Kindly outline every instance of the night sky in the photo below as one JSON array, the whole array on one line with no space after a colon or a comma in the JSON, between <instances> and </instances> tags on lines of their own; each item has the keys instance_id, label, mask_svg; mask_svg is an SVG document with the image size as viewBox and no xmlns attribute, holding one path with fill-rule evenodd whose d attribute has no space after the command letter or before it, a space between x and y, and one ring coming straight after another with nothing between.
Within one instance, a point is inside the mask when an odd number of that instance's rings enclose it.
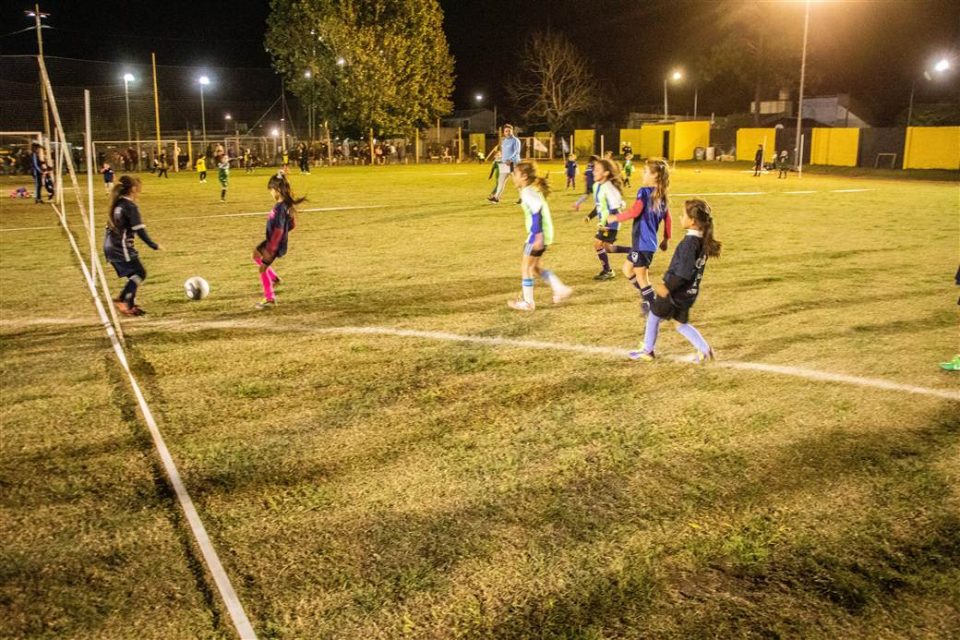
<instances>
[{"instance_id":1,"label":"night sky","mask_svg":"<svg viewBox=\"0 0 960 640\"><path fill-rule=\"evenodd\" d=\"M602 95L611 114L662 106L662 78L667 69L679 64L695 74L694 62L719 36L715 26L744 3L739 0L617 0L569 1L441 0L448 42L457 62L454 102L459 109L475 106L473 95L479 92L491 97L506 116L510 114L502 86L529 32L547 28L564 33L579 49L604 88ZM877 124L887 124L906 106L912 80L917 79L917 102L941 102L959 99L960 72L936 84L922 80L923 69L934 56L960 54L960 3L955 0L827 0L812 5L808 62L810 94L850 93L869 107ZM47 55L121 62L129 59L148 63L150 51L156 51L160 64L193 66L269 68L271 62L262 45L268 2L214 0L205 2L79 1L41 2L41 9L52 13L44 38ZM730 91L730 83L718 82L699 86L700 113L746 111L750 97ZM30 24L22 12L29 4L6 0L0 12L4 35ZM0 38L0 54L34 54L37 48L33 32ZM802 29L803 3L789 0L766 0L778 7L786 21L795 23L797 42ZM671 88L671 101L681 113L692 108L692 90L689 85Z\"/></svg>"}]
</instances>

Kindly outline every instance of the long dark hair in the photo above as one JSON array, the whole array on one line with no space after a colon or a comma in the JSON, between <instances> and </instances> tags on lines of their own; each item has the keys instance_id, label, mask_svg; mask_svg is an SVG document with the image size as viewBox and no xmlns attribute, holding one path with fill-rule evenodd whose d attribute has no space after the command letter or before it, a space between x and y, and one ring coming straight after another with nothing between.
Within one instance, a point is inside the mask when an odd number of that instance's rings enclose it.
<instances>
[{"instance_id":1,"label":"long dark hair","mask_svg":"<svg viewBox=\"0 0 960 640\"><path fill-rule=\"evenodd\" d=\"M662 210L666 209L668 202L668 191L670 183L670 178L669 165L666 160L655 158L651 158L646 161L646 165L649 171L656 176L656 184L651 199L653 207L658 207ZM702 203L706 206L706 202ZM709 205L707 209L709 212Z\"/></svg>"},{"instance_id":2,"label":"long dark hair","mask_svg":"<svg viewBox=\"0 0 960 640\"><path fill-rule=\"evenodd\" d=\"M307 200L305 196L299 199L295 198L292 192L290 184L286 178L282 173L278 173L270 178L268 185L268 189L274 189L281 195L281 200L287 207L290 217L295 216L295 206Z\"/></svg>"},{"instance_id":3,"label":"long dark hair","mask_svg":"<svg viewBox=\"0 0 960 640\"><path fill-rule=\"evenodd\" d=\"M128 197L132 194L134 190L139 189L141 185L141 179L132 176L124 175L119 178L111 193L111 202L109 212L107 217L108 225L112 230L116 231L117 229L114 219L114 211L119 200L123 197Z\"/></svg>"},{"instance_id":4,"label":"long dark hair","mask_svg":"<svg viewBox=\"0 0 960 640\"><path fill-rule=\"evenodd\" d=\"M703 200L699 199L693 199L685 201L685 209L688 216L694 220L703 234L702 251L702 255L709 257L720 257L721 251L722 243L714 237L714 226L711 207Z\"/></svg>"},{"instance_id":5,"label":"long dark hair","mask_svg":"<svg viewBox=\"0 0 960 640\"><path fill-rule=\"evenodd\" d=\"M532 184L545 198L550 195L551 190L547 178L537 176L537 164L532 161L524 161L516 165L515 170L520 172L524 177L527 184Z\"/></svg>"}]
</instances>

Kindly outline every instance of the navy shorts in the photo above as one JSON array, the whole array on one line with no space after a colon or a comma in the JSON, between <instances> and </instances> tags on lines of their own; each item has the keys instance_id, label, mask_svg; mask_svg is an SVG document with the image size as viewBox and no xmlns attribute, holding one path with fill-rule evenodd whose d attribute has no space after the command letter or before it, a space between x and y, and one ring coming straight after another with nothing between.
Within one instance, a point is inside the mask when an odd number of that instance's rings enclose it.
<instances>
[{"instance_id":1,"label":"navy shorts","mask_svg":"<svg viewBox=\"0 0 960 640\"><path fill-rule=\"evenodd\" d=\"M145 280L146 276L146 271L138 257L134 257L129 261L125 261L111 262L118 276L122 278L129 278L133 276L138 276L141 280Z\"/></svg>"},{"instance_id":2,"label":"navy shorts","mask_svg":"<svg viewBox=\"0 0 960 640\"><path fill-rule=\"evenodd\" d=\"M656 296L651 306L651 313L663 319L672 319L682 324L687 324L689 317L690 306L685 306L677 305L671 297L664 298Z\"/></svg>"},{"instance_id":3,"label":"navy shorts","mask_svg":"<svg viewBox=\"0 0 960 640\"><path fill-rule=\"evenodd\" d=\"M649 268L652 262L655 252L649 251L640 251L632 250L628 255L628 259L634 266L638 267Z\"/></svg>"},{"instance_id":4,"label":"navy shorts","mask_svg":"<svg viewBox=\"0 0 960 640\"><path fill-rule=\"evenodd\" d=\"M617 237L618 231L617 229L599 229L595 235L596 239L606 243L614 243Z\"/></svg>"},{"instance_id":5,"label":"navy shorts","mask_svg":"<svg viewBox=\"0 0 960 640\"><path fill-rule=\"evenodd\" d=\"M523 255L533 257L540 257L544 254L548 247L545 245L540 249L533 249L534 245L531 243L525 243L523 253Z\"/></svg>"}]
</instances>

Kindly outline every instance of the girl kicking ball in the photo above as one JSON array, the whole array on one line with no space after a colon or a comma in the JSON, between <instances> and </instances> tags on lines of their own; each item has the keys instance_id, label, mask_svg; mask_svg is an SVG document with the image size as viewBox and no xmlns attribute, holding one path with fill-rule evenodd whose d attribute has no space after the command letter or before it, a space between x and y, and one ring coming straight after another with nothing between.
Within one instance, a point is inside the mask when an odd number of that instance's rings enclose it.
<instances>
[{"instance_id":1,"label":"girl kicking ball","mask_svg":"<svg viewBox=\"0 0 960 640\"><path fill-rule=\"evenodd\" d=\"M276 259L285 256L287 249L288 234L295 228L295 206L303 202L305 198L295 199L291 191L290 184L281 172L269 179L268 189L276 202L268 217L266 228L266 239L254 248L253 261L258 265L264 297L256 306L260 310L273 308L276 304L273 285L279 282L280 278L271 266Z\"/></svg>"},{"instance_id":2,"label":"girl kicking ball","mask_svg":"<svg viewBox=\"0 0 960 640\"><path fill-rule=\"evenodd\" d=\"M553 293L553 303L558 304L569 298L574 290L567 286L551 271L542 268L542 257L554 239L554 230L549 207L546 201L550 188L546 179L538 176L536 163L530 161L517 164L512 172L512 179L520 194L520 202L524 215L527 235L521 263L522 282L521 297L517 300L508 301L508 306L519 311L535 311L534 286L536 276L540 277L551 286Z\"/></svg>"},{"instance_id":3,"label":"girl kicking ball","mask_svg":"<svg viewBox=\"0 0 960 640\"><path fill-rule=\"evenodd\" d=\"M135 300L139 285L146 279L146 273L134 244L134 235L139 236L142 241L154 250L159 250L160 246L150 238L142 221L139 209L136 203L141 190L141 181L137 178L125 175L120 177L118 183L114 188L103 248L106 260L111 263L119 277L128 279L119 297L114 302L120 312L128 316L139 316L146 313L137 306Z\"/></svg>"}]
</instances>

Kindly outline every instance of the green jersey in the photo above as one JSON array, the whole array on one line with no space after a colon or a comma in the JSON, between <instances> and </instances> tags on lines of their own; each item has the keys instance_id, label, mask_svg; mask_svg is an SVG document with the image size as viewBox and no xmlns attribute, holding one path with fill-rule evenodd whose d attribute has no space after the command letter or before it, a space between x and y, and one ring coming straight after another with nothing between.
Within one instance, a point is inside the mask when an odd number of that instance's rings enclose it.
<instances>
[{"instance_id":1,"label":"green jersey","mask_svg":"<svg viewBox=\"0 0 960 640\"><path fill-rule=\"evenodd\" d=\"M520 194L521 204L525 219L525 225L528 236L527 243L532 244L537 233L543 233L544 246L552 244L554 240L554 229L550 210L545 198L534 186L528 185L522 189Z\"/></svg>"}]
</instances>

